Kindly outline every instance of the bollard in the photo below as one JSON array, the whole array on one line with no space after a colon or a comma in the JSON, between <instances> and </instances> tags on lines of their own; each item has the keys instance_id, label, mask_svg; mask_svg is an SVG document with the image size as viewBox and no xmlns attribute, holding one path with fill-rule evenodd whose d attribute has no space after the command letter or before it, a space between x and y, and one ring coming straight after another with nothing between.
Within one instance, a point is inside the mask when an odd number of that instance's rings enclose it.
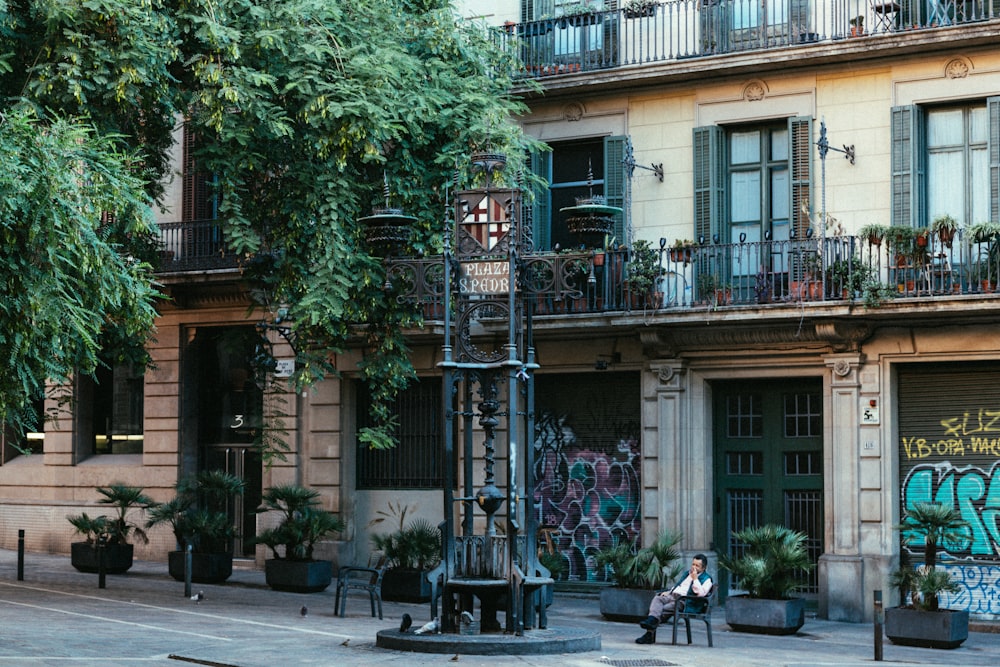
<instances>
[{"instance_id":1,"label":"bollard","mask_svg":"<svg viewBox=\"0 0 1000 667\"><path fill-rule=\"evenodd\" d=\"M192 544L187 544L185 548L184 561L184 582L185 586L184 590L184 594L187 599L192 597Z\"/></svg>"},{"instance_id":2,"label":"bollard","mask_svg":"<svg viewBox=\"0 0 1000 667\"><path fill-rule=\"evenodd\" d=\"M101 534L98 540L97 550L99 589L106 589L106 555L107 535Z\"/></svg>"},{"instance_id":3,"label":"bollard","mask_svg":"<svg viewBox=\"0 0 1000 667\"><path fill-rule=\"evenodd\" d=\"M874 661L883 661L883 631L884 615L882 597L882 590L874 590Z\"/></svg>"},{"instance_id":4,"label":"bollard","mask_svg":"<svg viewBox=\"0 0 1000 667\"><path fill-rule=\"evenodd\" d=\"M24 581L24 558L25 540L24 542L25 532L23 529L18 529L18 544L17 567L17 581Z\"/></svg>"}]
</instances>

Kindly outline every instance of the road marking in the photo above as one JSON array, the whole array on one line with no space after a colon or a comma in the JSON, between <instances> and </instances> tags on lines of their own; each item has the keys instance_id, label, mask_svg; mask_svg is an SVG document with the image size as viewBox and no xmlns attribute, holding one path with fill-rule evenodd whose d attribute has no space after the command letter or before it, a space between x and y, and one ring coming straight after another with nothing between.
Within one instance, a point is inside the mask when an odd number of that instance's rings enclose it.
<instances>
[{"instance_id":1,"label":"road marking","mask_svg":"<svg viewBox=\"0 0 1000 667\"><path fill-rule=\"evenodd\" d=\"M262 622L222 615L216 612L208 613L160 606L99 596L75 593L0 581L0 585L5 586L59 595L111 603L116 603L180 614L209 618L215 621L222 621L316 635L343 639L352 637L353 635L299 627ZM27 607L32 605L10 601L0 600L12 604L22 604ZM50 611L63 611L56 609L50 609ZM130 623L125 621L118 621L124 623ZM223 638L227 641L231 639Z\"/></svg>"}]
</instances>

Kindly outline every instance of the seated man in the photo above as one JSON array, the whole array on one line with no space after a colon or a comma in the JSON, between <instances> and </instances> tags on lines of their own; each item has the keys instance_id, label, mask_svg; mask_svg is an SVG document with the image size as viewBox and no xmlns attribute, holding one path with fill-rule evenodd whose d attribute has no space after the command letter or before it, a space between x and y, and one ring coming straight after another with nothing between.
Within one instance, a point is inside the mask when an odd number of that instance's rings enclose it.
<instances>
[{"instance_id":1,"label":"seated man","mask_svg":"<svg viewBox=\"0 0 1000 667\"><path fill-rule=\"evenodd\" d=\"M645 634L636 639L637 644L652 644L655 640L654 633L660 622L661 617L667 614L672 614L679 598L686 596L696 596L705 597L710 594L713 583L711 576L707 572L707 557L703 554L698 554L693 557L691 567L687 575L670 589L658 593L652 600L649 607L649 616L638 624L646 630Z\"/></svg>"}]
</instances>

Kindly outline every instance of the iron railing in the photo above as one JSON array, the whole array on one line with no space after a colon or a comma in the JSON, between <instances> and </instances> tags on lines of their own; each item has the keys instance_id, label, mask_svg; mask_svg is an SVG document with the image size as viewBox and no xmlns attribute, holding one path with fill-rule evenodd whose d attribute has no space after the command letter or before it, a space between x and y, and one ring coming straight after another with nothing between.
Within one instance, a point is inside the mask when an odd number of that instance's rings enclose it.
<instances>
[{"instance_id":1,"label":"iron railing","mask_svg":"<svg viewBox=\"0 0 1000 667\"><path fill-rule=\"evenodd\" d=\"M977 235L960 229L953 239L944 239L932 233L894 242L891 237L879 242L856 236L833 236L796 239L693 244L684 248L669 247L665 241L655 250L657 279L652 290L637 289L634 279L636 261L627 249L536 253L522 259L519 288L535 316L756 305L760 306L810 302L862 302L878 304L892 298L935 298L959 295L993 297L1000 278L1000 234ZM160 224L163 252L160 271L164 273L237 267L237 257L228 250L216 220ZM397 287L401 299L418 305L427 319L442 319L444 266L441 258L398 258L389 263L388 281Z\"/></svg>"},{"instance_id":2,"label":"iron railing","mask_svg":"<svg viewBox=\"0 0 1000 667\"><path fill-rule=\"evenodd\" d=\"M520 23L509 23L497 29L498 39L520 59L524 79L705 56L820 43L836 40L885 36L911 30L919 30L1000 19L1000 0L839 0L816 2L809 0L781 0L773 3L756 0L672 0L651 6L647 12L637 13L624 8Z\"/></svg>"}]
</instances>

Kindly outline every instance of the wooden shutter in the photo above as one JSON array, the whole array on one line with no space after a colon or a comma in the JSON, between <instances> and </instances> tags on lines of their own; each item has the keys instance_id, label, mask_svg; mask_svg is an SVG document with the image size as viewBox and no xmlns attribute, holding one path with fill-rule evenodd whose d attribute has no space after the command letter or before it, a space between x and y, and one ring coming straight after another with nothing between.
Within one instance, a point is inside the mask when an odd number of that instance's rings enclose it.
<instances>
[{"instance_id":1,"label":"wooden shutter","mask_svg":"<svg viewBox=\"0 0 1000 667\"><path fill-rule=\"evenodd\" d=\"M626 235L627 231L630 211L626 207L626 189L628 181L627 168L624 164L624 160L628 138L623 136L613 136L604 138L604 191L606 199L608 205L622 208L623 212L616 217L613 233L619 245L629 241Z\"/></svg>"},{"instance_id":2,"label":"wooden shutter","mask_svg":"<svg viewBox=\"0 0 1000 667\"><path fill-rule=\"evenodd\" d=\"M788 120L789 138L789 164L790 182L789 197L790 224L799 238L804 238L806 231L809 227L813 209L811 195L811 177L813 156L812 121L811 117L795 117Z\"/></svg>"},{"instance_id":3,"label":"wooden shutter","mask_svg":"<svg viewBox=\"0 0 1000 667\"><path fill-rule=\"evenodd\" d=\"M990 184L990 222L1000 223L1000 97L992 97L987 99L988 113L988 143Z\"/></svg>"},{"instance_id":4,"label":"wooden shutter","mask_svg":"<svg viewBox=\"0 0 1000 667\"><path fill-rule=\"evenodd\" d=\"M926 166L924 146L924 114L921 108L915 105L892 108L891 127L891 195L892 199L890 225L907 225L917 227L926 225L926 210L924 193L926 185Z\"/></svg>"},{"instance_id":5,"label":"wooden shutter","mask_svg":"<svg viewBox=\"0 0 1000 667\"><path fill-rule=\"evenodd\" d=\"M706 243L711 241L714 233L721 234L726 202L725 195L726 168L725 149L725 134L721 127L715 126L694 128L693 144L694 202L695 241L704 238Z\"/></svg>"},{"instance_id":6,"label":"wooden shutter","mask_svg":"<svg viewBox=\"0 0 1000 667\"><path fill-rule=\"evenodd\" d=\"M546 187L540 191L534 191L531 209L533 236L536 250L550 250L551 242L551 196L549 188ZM531 171L546 183L551 183L551 152L531 153Z\"/></svg>"}]
</instances>

